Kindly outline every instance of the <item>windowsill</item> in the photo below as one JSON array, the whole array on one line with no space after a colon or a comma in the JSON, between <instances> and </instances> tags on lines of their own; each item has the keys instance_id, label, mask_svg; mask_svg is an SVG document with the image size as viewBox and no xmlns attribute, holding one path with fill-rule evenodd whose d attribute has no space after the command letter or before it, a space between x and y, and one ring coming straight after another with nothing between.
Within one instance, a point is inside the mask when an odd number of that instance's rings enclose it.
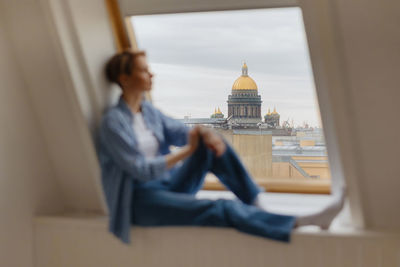
<instances>
[{"instance_id":1,"label":"windowsill","mask_svg":"<svg viewBox=\"0 0 400 267\"><path fill-rule=\"evenodd\" d=\"M266 205L267 209L271 212L283 214L298 215L310 213L319 210L325 206L330 202L332 197L328 195L290 194L276 193L271 193L262 193L261 201ZM49 223L51 224L68 225L74 224L99 228L107 229L108 218L105 215L93 213L62 213L64 214L44 215L39 215L35 217L35 222L42 225ZM318 227L312 226L301 227L293 231L293 235L316 235L320 236L343 235L359 235L372 232L364 230L358 230L351 226L351 224L344 222L349 221L349 217L343 214L347 212L341 212L329 230L322 230ZM225 198L226 199L234 199L236 198L232 192L226 191L210 191L202 190L195 196L202 199L206 198L211 199Z\"/></svg>"},{"instance_id":2,"label":"windowsill","mask_svg":"<svg viewBox=\"0 0 400 267\"><path fill-rule=\"evenodd\" d=\"M365 242L381 244L392 242L394 237L398 237L400 233L382 231L358 230L350 226L332 227L328 230L321 230L317 227L301 227L292 231L291 240L289 244L243 233L231 228L205 227L190 226L148 227L135 226L131 228L131 243L128 247L108 232L108 216L92 214L62 214L50 216L37 216L34 221L35 249L39 266L131 266L133 261L137 266L187 266L191 265L200 266L243 266L247 264L251 266L280 265L285 258L292 259L287 266L295 266L300 255L312 258L319 254L322 263L326 256L337 255L338 251L345 251L356 246L351 252L355 253L364 246ZM230 198L235 197L227 192L215 192L200 191L198 197L223 197ZM269 196L268 200L280 201L274 197L279 194ZM312 199L300 197L296 195L298 200L311 201ZM332 250L334 254L325 253Z\"/></svg>"},{"instance_id":3,"label":"windowsill","mask_svg":"<svg viewBox=\"0 0 400 267\"><path fill-rule=\"evenodd\" d=\"M106 215L84 214L80 214L64 213L66 214L50 215L40 215L35 217L34 221L36 226L42 226L40 227L50 226L67 227L75 229L82 227L92 229L91 231L100 231L108 234L108 219ZM337 225L327 230L322 230L318 227L314 226L305 226L293 230L292 235L295 239L296 236L301 237L350 237L391 237L400 236L400 232L393 230L375 230L359 229L349 226ZM156 231L168 231L168 229L175 229L180 228L184 231L206 231L206 229L218 229L221 233L236 232L236 230L228 228L203 227L191 226L179 227L181 226L159 227L148 227L134 226L131 231L140 231L144 230L147 231L151 229L159 229Z\"/></svg>"}]
</instances>

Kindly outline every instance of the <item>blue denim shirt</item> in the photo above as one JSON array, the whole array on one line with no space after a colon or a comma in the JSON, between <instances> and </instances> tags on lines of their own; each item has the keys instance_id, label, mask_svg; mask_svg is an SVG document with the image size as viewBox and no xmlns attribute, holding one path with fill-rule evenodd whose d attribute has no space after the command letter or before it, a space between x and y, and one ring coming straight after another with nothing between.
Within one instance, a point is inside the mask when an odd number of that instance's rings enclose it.
<instances>
[{"instance_id":1,"label":"blue denim shirt","mask_svg":"<svg viewBox=\"0 0 400 267\"><path fill-rule=\"evenodd\" d=\"M131 201L133 197L135 181L146 181L166 178L169 173L166 166L165 154L170 154L169 145L182 146L187 143L188 135L188 128L182 123L163 114L148 101L143 100L141 104L143 117L146 125L154 134L159 144L158 156L150 159L146 158L138 148L137 141L132 125L134 115L130 110L126 102L121 97L117 105L109 109L103 117L100 128L99 133L98 155L102 173L102 183L109 211L109 230L116 236L126 243L130 243L131 207Z\"/></svg>"}]
</instances>

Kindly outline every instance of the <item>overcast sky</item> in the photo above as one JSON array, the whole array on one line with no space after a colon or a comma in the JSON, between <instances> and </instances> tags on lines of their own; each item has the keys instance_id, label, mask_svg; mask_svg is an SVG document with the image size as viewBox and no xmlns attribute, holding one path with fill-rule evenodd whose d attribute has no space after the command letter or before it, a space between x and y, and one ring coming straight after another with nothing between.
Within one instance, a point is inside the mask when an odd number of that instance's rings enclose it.
<instances>
[{"instance_id":1,"label":"overcast sky","mask_svg":"<svg viewBox=\"0 0 400 267\"><path fill-rule=\"evenodd\" d=\"M193 118L208 117L213 113L215 107L219 107L226 117L227 113L227 100L234 82L241 74L241 68L243 61L247 62L249 74L255 81L262 99L262 116L267 112L268 108L276 108L281 115L281 120L293 119L297 126L305 121L314 126L320 125L319 114L301 11L299 8L219 12L213 12L141 16L132 17L132 21L139 47L147 52L150 67L155 75L152 95L155 105L169 115L179 119L188 114Z\"/></svg>"}]
</instances>

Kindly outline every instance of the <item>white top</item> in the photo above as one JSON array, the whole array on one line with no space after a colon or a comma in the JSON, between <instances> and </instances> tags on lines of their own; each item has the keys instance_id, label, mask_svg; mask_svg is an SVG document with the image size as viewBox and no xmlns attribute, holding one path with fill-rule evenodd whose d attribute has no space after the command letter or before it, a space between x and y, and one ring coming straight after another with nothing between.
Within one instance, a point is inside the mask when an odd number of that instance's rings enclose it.
<instances>
[{"instance_id":1,"label":"white top","mask_svg":"<svg viewBox=\"0 0 400 267\"><path fill-rule=\"evenodd\" d=\"M145 124L143 117L141 112L139 112L134 114L133 121L133 129L135 133L137 141L138 141L139 150L142 151L145 156L150 158L156 156L159 148L159 144L152 131L149 130Z\"/></svg>"}]
</instances>

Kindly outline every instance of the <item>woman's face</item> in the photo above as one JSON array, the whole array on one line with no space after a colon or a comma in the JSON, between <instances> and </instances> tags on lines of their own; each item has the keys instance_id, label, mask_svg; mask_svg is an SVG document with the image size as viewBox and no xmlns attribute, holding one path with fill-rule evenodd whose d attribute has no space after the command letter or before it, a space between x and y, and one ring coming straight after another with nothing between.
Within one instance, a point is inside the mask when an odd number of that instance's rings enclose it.
<instances>
[{"instance_id":1,"label":"woman's face","mask_svg":"<svg viewBox=\"0 0 400 267\"><path fill-rule=\"evenodd\" d=\"M153 74L150 72L149 67L147 63L146 58L144 55L139 55L134 58L133 66L132 72L130 76L124 75L124 77L121 77L121 81L123 84L125 88L137 91L150 91L152 86L152 80Z\"/></svg>"}]
</instances>

